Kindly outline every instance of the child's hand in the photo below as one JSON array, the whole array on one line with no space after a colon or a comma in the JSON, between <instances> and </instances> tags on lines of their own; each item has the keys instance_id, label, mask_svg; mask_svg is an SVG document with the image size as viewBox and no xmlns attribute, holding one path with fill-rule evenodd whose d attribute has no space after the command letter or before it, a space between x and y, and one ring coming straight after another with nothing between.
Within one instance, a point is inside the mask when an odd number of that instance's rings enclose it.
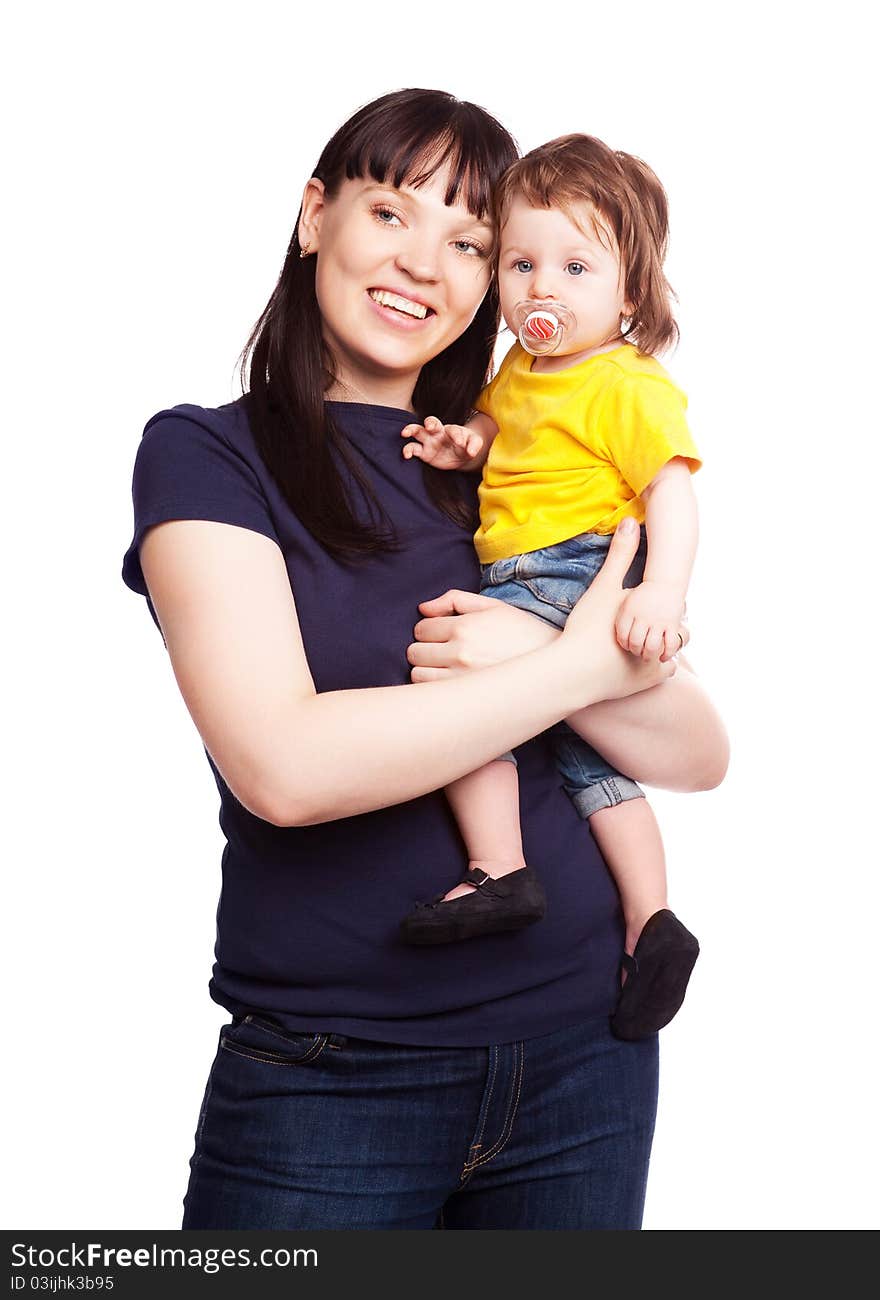
<instances>
[{"instance_id":1,"label":"child's hand","mask_svg":"<svg viewBox=\"0 0 880 1300\"><path fill-rule=\"evenodd\" d=\"M629 591L620 607L615 625L618 644L624 649L646 661L653 660L668 662L683 647L684 639L679 633L679 626L684 614L684 602L678 588L656 581L647 581Z\"/></svg>"},{"instance_id":2,"label":"child's hand","mask_svg":"<svg viewBox=\"0 0 880 1300\"><path fill-rule=\"evenodd\" d=\"M417 440L403 446L403 458L418 458L440 469L462 469L467 467L483 448L483 439L480 434L464 426L443 423L435 417L426 417L424 425L414 424L407 425L402 431L401 437Z\"/></svg>"}]
</instances>

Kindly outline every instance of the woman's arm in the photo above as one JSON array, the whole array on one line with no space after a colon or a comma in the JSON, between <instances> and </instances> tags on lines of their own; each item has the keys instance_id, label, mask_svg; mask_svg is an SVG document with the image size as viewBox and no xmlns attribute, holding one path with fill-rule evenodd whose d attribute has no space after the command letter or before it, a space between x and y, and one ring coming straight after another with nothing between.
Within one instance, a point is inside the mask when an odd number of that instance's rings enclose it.
<instances>
[{"instance_id":1,"label":"woman's arm","mask_svg":"<svg viewBox=\"0 0 880 1300\"><path fill-rule=\"evenodd\" d=\"M686 669L656 688L628 697L594 703L566 717L569 724L622 772L641 782L674 791L692 792L714 788L724 779L729 759L729 744L724 724L689 665L679 655L678 664ZM562 634L545 622L496 599L459 591L450 591L419 606L426 616L415 626L415 641L407 650L413 681L438 681L495 663L503 656L522 655L552 644Z\"/></svg>"},{"instance_id":2,"label":"woman's arm","mask_svg":"<svg viewBox=\"0 0 880 1300\"><path fill-rule=\"evenodd\" d=\"M729 741L723 722L691 667L679 656L679 666L685 670L657 687L626 699L606 700L582 709L565 720L618 770L647 785L687 793L716 788L724 779L729 761Z\"/></svg>"},{"instance_id":3,"label":"woman's arm","mask_svg":"<svg viewBox=\"0 0 880 1300\"><path fill-rule=\"evenodd\" d=\"M464 775L587 704L649 688L674 673L673 664L647 664L619 649L612 627L622 596L622 582L637 545L638 529L618 530L603 570L570 617L564 634L558 640L480 672L456 676L448 681L317 694L309 671L284 558L274 541L248 529L202 520L172 520L151 527L140 546L141 565L180 690L207 749L234 795L256 815L277 825L305 825L346 817L415 798Z\"/></svg>"}]
</instances>

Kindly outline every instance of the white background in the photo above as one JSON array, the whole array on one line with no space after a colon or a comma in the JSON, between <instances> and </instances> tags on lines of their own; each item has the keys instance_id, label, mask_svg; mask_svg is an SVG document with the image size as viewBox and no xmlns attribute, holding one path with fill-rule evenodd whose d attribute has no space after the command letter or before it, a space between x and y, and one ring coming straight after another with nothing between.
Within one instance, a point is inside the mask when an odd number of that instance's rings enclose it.
<instances>
[{"instance_id":1,"label":"white background","mask_svg":"<svg viewBox=\"0 0 880 1300\"><path fill-rule=\"evenodd\" d=\"M176 1228L198 1109L223 1012L207 999L221 847L214 782L144 602L122 586L118 570L131 533L130 474L143 423L156 410L185 400L211 406L235 397L234 362L277 277L304 181L328 136L359 104L400 85L439 86L492 110L528 149L562 132L585 130L649 160L671 194L670 277L679 294L683 344L667 364L686 389L706 467L698 477L703 538L690 598L693 660L728 718L735 753L727 782L716 792L655 798L667 841L674 905L704 946L684 1012L662 1035L662 1094L645 1223L650 1229L859 1228L877 1225L876 1182L876 669L875 570L877 221L868 183L876 161L866 4L608 5L409 5L154 3L133 14L129 5L20 5L3 53L4 121L12 136L6 168L4 465L6 754L4 985L8 1139L6 1227Z\"/></svg>"}]
</instances>

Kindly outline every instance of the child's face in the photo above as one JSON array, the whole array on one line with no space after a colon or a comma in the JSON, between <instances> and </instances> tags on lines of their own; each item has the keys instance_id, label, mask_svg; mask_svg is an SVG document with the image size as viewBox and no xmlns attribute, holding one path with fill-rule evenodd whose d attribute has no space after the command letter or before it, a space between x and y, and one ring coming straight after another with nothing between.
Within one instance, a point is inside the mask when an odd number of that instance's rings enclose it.
<instances>
[{"instance_id":1,"label":"child's face","mask_svg":"<svg viewBox=\"0 0 880 1300\"><path fill-rule=\"evenodd\" d=\"M632 314L624 294L620 259L610 235L605 245L593 231L590 207L584 203L579 227L560 209L533 208L523 199L513 199L500 235L498 279L502 313L510 326L516 305L526 299L564 303L575 316L575 327L567 333L553 356L566 356L598 349L620 341L620 318Z\"/></svg>"}]
</instances>

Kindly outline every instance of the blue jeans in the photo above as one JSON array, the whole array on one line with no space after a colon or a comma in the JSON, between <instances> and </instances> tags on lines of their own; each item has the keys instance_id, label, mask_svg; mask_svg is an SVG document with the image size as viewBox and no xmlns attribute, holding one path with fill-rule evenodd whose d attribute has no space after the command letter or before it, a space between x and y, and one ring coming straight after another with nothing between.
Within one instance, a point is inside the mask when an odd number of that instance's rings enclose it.
<instances>
[{"instance_id":1,"label":"blue jeans","mask_svg":"<svg viewBox=\"0 0 880 1300\"><path fill-rule=\"evenodd\" d=\"M589 587L605 560L612 536L584 533L560 543L482 566L481 594L498 599L531 613L558 628L563 627L574 605ZM561 722L550 731L557 764L567 793L581 816L586 820L596 811L645 795L638 784L615 769L565 723ZM646 530L642 525L639 549L624 581L624 587L634 587L642 581L647 552ZM501 756L512 760L511 754Z\"/></svg>"},{"instance_id":2,"label":"blue jeans","mask_svg":"<svg viewBox=\"0 0 880 1300\"><path fill-rule=\"evenodd\" d=\"M413 1047L374 1042L334 1034L289 1032L267 1017L249 1015L223 1027L200 1114L182 1227L186 1229L634 1229L640 1228L657 1101L658 1036L633 1043L612 1038L606 1018L537 1038L485 1047Z\"/></svg>"}]
</instances>

